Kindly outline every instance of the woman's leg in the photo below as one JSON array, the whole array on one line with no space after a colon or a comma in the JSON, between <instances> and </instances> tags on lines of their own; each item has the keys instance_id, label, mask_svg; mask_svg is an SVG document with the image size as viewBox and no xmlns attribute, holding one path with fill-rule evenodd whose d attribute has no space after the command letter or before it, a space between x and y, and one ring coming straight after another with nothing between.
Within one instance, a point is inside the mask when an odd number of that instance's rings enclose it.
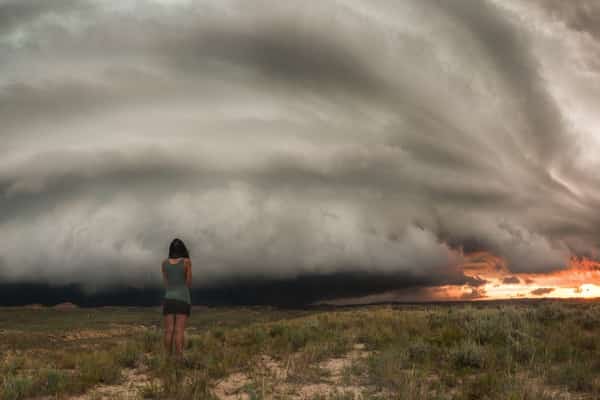
<instances>
[{"instance_id":1,"label":"woman's leg","mask_svg":"<svg viewBox=\"0 0 600 400\"><path fill-rule=\"evenodd\" d=\"M174 332L175 350L177 355L182 357L183 352L184 336L185 326L188 316L185 314L176 314L175 323L175 334Z\"/></svg>"},{"instance_id":2,"label":"woman's leg","mask_svg":"<svg viewBox=\"0 0 600 400\"><path fill-rule=\"evenodd\" d=\"M167 354L172 354L173 341L174 337L174 326L175 314L166 314L164 317L165 330L164 333L164 344Z\"/></svg>"}]
</instances>

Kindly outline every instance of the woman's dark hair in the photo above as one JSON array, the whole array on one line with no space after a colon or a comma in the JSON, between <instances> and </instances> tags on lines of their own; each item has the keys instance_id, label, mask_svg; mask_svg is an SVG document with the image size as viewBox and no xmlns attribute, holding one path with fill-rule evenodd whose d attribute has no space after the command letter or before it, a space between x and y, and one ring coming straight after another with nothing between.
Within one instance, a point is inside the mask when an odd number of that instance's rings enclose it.
<instances>
[{"instance_id":1,"label":"woman's dark hair","mask_svg":"<svg viewBox=\"0 0 600 400\"><path fill-rule=\"evenodd\" d=\"M189 258L189 253L185 245L182 240L176 238L172 240L172 241L169 248L169 258Z\"/></svg>"}]
</instances>

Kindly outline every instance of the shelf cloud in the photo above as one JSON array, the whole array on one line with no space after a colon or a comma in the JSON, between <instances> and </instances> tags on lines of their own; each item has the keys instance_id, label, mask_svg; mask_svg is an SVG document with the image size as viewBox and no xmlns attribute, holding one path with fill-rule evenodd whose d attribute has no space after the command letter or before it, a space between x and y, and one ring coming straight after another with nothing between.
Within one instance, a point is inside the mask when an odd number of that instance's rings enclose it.
<instances>
[{"instance_id":1,"label":"shelf cloud","mask_svg":"<svg viewBox=\"0 0 600 400\"><path fill-rule=\"evenodd\" d=\"M160 261L166 257L170 240L179 236L190 248L198 288L242 282L281 281L324 276L323 294L311 294L311 299L374 294L396 288L416 292L452 285L468 288L461 298L485 298L484 277L465 273L468 253L486 252L502 259L507 269L506 284L520 284L516 274L543 274L568 268L572 256L598 260L600 187L594 112L600 88L599 9L591 2L535 1L346 1L310 3L266 1L70 1L0 0L0 281L9 282L81 283L89 288L160 284ZM332 289L330 276L369 276L345 290Z\"/></svg>"}]
</instances>

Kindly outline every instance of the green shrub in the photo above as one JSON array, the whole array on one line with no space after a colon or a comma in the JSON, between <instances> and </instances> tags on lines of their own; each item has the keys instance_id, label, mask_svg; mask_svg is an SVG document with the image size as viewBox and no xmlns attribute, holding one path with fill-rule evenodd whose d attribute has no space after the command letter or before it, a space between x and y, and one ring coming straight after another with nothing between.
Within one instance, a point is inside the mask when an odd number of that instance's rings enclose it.
<instances>
[{"instance_id":1,"label":"green shrub","mask_svg":"<svg viewBox=\"0 0 600 400\"><path fill-rule=\"evenodd\" d=\"M405 346L389 346L389 347L378 353L371 354L367 360L369 374L376 383L382 386L389 387L394 387L400 384L403 380L402 371L409 367L409 356Z\"/></svg>"},{"instance_id":2,"label":"green shrub","mask_svg":"<svg viewBox=\"0 0 600 400\"><path fill-rule=\"evenodd\" d=\"M55 359L55 367L62 369L75 369L77 366L77 361L78 359L77 354L70 351L61 351Z\"/></svg>"},{"instance_id":3,"label":"green shrub","mask_svg":"<svg viewBox=\"0 0 600 400\"><path fill-rule=\"evenodd\" d=\"M304 328L297 329L291 329L286 332L288 341L291 343L293 351L296 351L305 346L310 339L311 332L310 329Z\"/></svg>"},{"instance_id":4,"label":"green shrub","mask_svg":"<svg viewBox=\"0 0 600 400\"><path fill-rule=\"evenodd\" d=\"M142 345L142 352L152 352L157 351L158 347L162 345L162 337L163 339L162 333L157 330L148 330L143 333L141 341Z\"/></svg>"},{"instance_id":5,"label":"green shrub","mask_svg":"<svg viewBox=\"0 0 600 400\"><path fill-rule=\"evenodd\" d=\"M507 342L512 328L509 320L498 312L487 312L485 313L480 313L468 323L466 324L465 329L469 338L480 344L488 344L492 343L497 344L503 344Z\"/></svg>"},{"instance_id":6,"label":"green shrub","mask_svg":"<svg viewBox=\"0 0 600 400\"><path fill-rule=\"evenodd\" d=\"M269 337L269 333L262 327L252 327L249 331L247 335L247 341L246 345L260 347L266 342Z\"/></svg>"},{"instance_id":7,"label":"green shrub","mask_svg":"<svg viewBox=\"0 0 600 400\"><path fill-rule=\"evenodd\" d=\"M456 368L483 368L485 361L485 352L482 346L472 341L468 340L460 343L451 349L449 354L451 362Z\"/></svg>"},{"instance_id":8,"label":"green shrub","mask_svg":"<svg viewBox=\"0 0 600 400\"><path fill-rule=\"evenodd\" d=\"M504 388L499 386L504 383L499 377L498 372L486 372L481 374L476 375L471 379L469 379L463 388L462 399L475 400L496 398L496 394Z\"/></svg>"},{"instance_id":9,"label":"green shrub","mask_svg":"<svg viewBox=\"0 0 600 400\"><path fill-rule=\"evenodd\" d=\"M208 400L215 399L211 391L210 379L208 375L203 371L196 371L190 378L186 383L178 395L179 398L184 399L197 399Z\"/></svg>"},{"instance_id":10,"label":"green shrub","mask_svg":"<svg viewBox=\"0 0 600 400\"><path fill-rule=\"evenodd\" d=\"M0 375L13 375L17 373L21 369L22 369L25 363L25 358L17 356L12 356L6 358L0 365Z\"/></svg>"},{"instance_id":11,"label":"green shrub","mask_svg":"<svg viewBox=\"0 0 600 400\"><path fill-rule=\"evenodd\" d=\"M49 369L42 374L43 391L48 394L56 394L60 393L64 391L68 384L68 376L64 372L53 369Z\"/></svg>"},{"instance_id":12,"label":"green shrub","mask_svg":"<svg viewBox=\"0 0 600 400\"><path fill-rule=\"evenodd\" d=\"M537 320L543 323L547 324L551 322L560 321L564 320L567 315L567 311L564 306L560 304L555 302L539 305L535 313Z\"/></svg>"},{"instance_id":13,"label":"green shrub","mask_svg":"<svg viewBox=\"0 0 600 400\"><path fill-rule=\"evenodd\" d=\"M139 393L140 397L143 399L150 399L159 400L163 398L163 391L161 386L158 380L154 379L155 380L151 380L149 384L144 386Z\"/></svg>"},{"instance_id":14,"label":"green shrub","mask_svg":"<svg viewBox=\"0 0 600 400\"><path fill-rule=\"evenodd\" d=\"M569 360L572 358L574 350L570 343L553 343L552 347L548 348L551 361L556 362L564 362Z\"/></svg>"},{"instance_id":15,"label":"green shrub","mask_svg":"<svg viewBox=\"0 0 600 400\"><path fill-rule=\"evenodd\" d=\"M32 391L34 386L31 378L27 377L12 375L5 375L3 381L0 400L18 400L23 399L33 394Z\"/></svg>"},{"instance_id":16,"label":"green shrub","mask_svg":"<svg viewBox=\"0 0 600 400\"><path fill-rule=\"evenodd\" d=\"M222 350L218 351L216 349L212 351L195 350L188 353L186 357L192 369L205 371L212 379L217 379L227 374L229 359Z\"/></svg>"},{"instance_id":17,"label":"green shrub","mask_svg":"<svg viewBox=\"0 0 600 400\"><path fill-rule=\"evenodd\" d=\"M589 363L579 362L570 362L550 370L547 376L547 382L551 384L565 386L570 390L585 392L590 392L597 389L594 384L596 378L596 374Z\"/></svg>"},{"instance_id":18,"label":"green shrub","mask_svg":"<svg viewBox=\"0 0 600 400\"><path fill-rule=\"evenodd\" d=\"M587 309L580 314L577 319L578 323L584 328L588 330L592 330L600 328L600 307L596 306L597 307L591 307Z\"/></svg>"},{"instance_id":19,"label":"green shrub","mask_svg":"<svg viewBox=\"0 0 600 400\"><path fill-rule=\"evenodd\" d=\"M440 312L432 312L427 314L427 321L429 326L431 330L439 329L447 325L451 317L448 312L444 313ZM452 309L447 309L450 310Z\"/></svg>"},{"instance_id":20,"label":"green shrub","mask_svg":"<svg viewBox=\"0 0 600 400\"><path fill-rule=\"evenodd\" d=\"M441 347L449 347L454 345L464 340L465 338L465 334L464 329L458 326L453 324L442 327L440 333L432 337L432 341L436 343Z\"/></svg>"},{"instance_id":21,"label":"green shrub","mask_svg":"<svg viewBox=\"0 0 600 400\"><path fill-rule=\"evenodd\" d=\"M212 330L212 333L215 339L222 341L225 339L225 331L223 328L217 327Z\"/></svg>"},{"instance_id":22,"label":"green shrub","mask_svg":"<svg viewBox=\"0 0 600 400\"><path fill-rule=\"evenodd\" d=\"M532 361L535 354L536 349L536 345L535 341L533 337L523 332L519 331L514 331L509 337L509 342L508 349L510 354L514 359L516 361L520 363L526 363Z\"/></svg>"},{"instance_id":23,"label":"green shrub","mask_svg":"<svg viewBox=\"0 0 600 400\"><path fill-rule=\"evenodd\" d=\"M273 338L280 336L283 336L285 332L285 327L279 324L275 324L269 328L269 336Z\"/></svg>"},{"instance_id":24,"label":"green shrub","mask_svg":"<svg viewBox=\"0 0 600 400\"><path fill-rule=\"evenodd\" d=\"M127 344L119 346L116 351L115 357L120 366L131 368L135 367L140 357L141 353L141 349L136 344L132 343L127 343Z\"/></svg>"},{"instance_id":25,"label":"green shrub","mask_svg":"<svg viewBox=\"0 0 600 400\"><path fill-rule=\"evenodd\" d=\"M81 382L87 385L92 385L98 383L110 384L118 382L120 380L121 374L118 362L111 352L104 351L81 355L78 361L79 373Z\"/></svg>"},{"instance_id":26,"label":"green shrub","mask_svg":"<svg viewBox=\"0 0 600 400\"><path fill-rule=\"evenodd\" d=\"M428 359L431 353L431 346L421 339L412 342L408 345L407 349L408 357L411 361L416 362L423 362Z\"/></svg>"}]
</instances>

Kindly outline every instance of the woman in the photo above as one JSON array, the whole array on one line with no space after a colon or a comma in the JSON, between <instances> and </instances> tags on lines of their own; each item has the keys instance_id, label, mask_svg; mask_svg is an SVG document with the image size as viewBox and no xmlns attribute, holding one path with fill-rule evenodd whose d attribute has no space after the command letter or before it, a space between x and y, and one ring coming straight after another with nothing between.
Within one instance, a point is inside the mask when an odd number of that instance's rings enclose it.
<instances>
[{"instance_id":1,"label":"woman","mask_svg":"<svg viewBox=\"0 0 600 400\"><path fill-rule=\"evenodd\" d=\"M191 264L188 251L184 243L180 239L176 238L171 242L169 249L169 257L162 262L162 271L165 288L165 293L163 301L163 310L165 329L164 344L168 355L173 354L173 342L175 345L175 353L178 359L182 359L183 355L184 333L186 321L190 314L191 302L189 289L192 281Z\"/></svg>"}]
</instances>

